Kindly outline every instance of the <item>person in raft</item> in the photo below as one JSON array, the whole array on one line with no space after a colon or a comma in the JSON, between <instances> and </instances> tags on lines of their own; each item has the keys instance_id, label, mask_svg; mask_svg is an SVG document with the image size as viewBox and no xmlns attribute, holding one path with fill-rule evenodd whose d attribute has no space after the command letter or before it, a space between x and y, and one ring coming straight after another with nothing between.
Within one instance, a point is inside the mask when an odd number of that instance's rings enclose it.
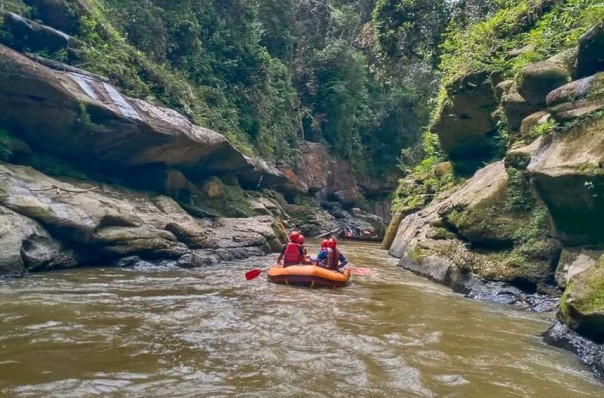
<instances>
[{"instance_id":1,"label":"person in raft","mask_svg":"<svg viewBox=\"0 0 604 398\"><path fill-rule=\"evenodd\" d=\"M317 255L318 265L324 268L342 273L345 267L348 263L346 258L337 248L337 242L335 238L331 238L327 243L327 248L320 251Z\"/></svg>"},{"instance_id":2,"label":"person in raft","mask_svg":"<svg viewBox=\"0 0 604 398\"><path fill-rule=\"evenodd\" d=\"M310 256L309 259L311 263L315 263L319 266L323 267L321 260L319 260L319 257L323 251L327 251L329 243L330 242L326 239L325 239L321 241L321 244L319 252L318 252L316 257L314 257Z\"/></svg>"},{"instance_id":3,"label":"person in raft","mask_svg":"<svg viewBox=\"0 0 604 398\"><path fill-rule=\"evenodd\" d=\"M308 257L307 250L305 246L304 245L305 241L305 237L302 235L300 235L298 242L302 247L303 251L303 255L305 259Z\"/></svg>"},{"instance_id":4,"label":"person in raft","mask_svg":"<svg viewBox=\"0 0 604 398\"><path fill-rule=\"evenodd\" d=\"M300 241L301 234L297 231L293 231L289 237L290 242L284 245L283 246L280 254L277 261L278 264L282 264L286 267L296 265L304 264L305 261L304 248Z\"/></svg>"}]
</instances>

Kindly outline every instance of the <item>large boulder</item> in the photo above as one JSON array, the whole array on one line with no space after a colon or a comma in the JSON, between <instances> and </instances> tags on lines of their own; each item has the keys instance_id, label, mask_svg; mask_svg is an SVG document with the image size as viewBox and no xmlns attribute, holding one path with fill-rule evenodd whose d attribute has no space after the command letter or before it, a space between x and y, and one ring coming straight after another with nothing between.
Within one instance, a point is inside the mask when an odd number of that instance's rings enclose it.
<instances>
[{"instance_id":1,"label":"large boulder","mask_svg":"<svg viewBox=\"0 0 604 398\"><path fill-rule=\"evenodd\" d=\"M0 205L0 275L15 275L27 271L35 271L68 268L76 265L76 261L71 252L64 250L60 243L51 238L47 231L38 223L28 218L18 214Z\"/></svg>"},{"instance_id":2,"label":"large boulder","mask_svg":"<svg viewBox=\"0 0 604 398\"><path fill-rule=\"evenodd\" d=\"M126 97L110 84L86 75L49 69L5 47L0 45L0 107L4 110L0 115L0 126L4 127L22 139L38 152L47 153L69 160L77 164L106 171L133 167L159 164L176 168L195 180L213 174L236 174L242 183L251 186L271 187L286 183L287 179L282 173L262 160L249 157L240 152L222 135L207 129L193 125L186 117L172 110L155 106L143 101Z\"/></svg>"},{"instance_id":3,"label":"large boulder","mask_svg":"<svg viewBox=\"0 0 604 398\"><path fill-rule=\"evenodd\" d=\"M547 238L547 214L535 203L524 203L528 183L524 178L507 172L503 162L496 162L480 170L457 191L443 200L438 200L426 208L403 219L389 251L391 255L401 258L400 265L443 283L454 284L460 273L472 272L487 280L507 282L531 290L551 279L553 275L553 265L556 261L560 248L556 241Z\"/></svg>"},{"instance_id":4,"label":"large boulder","mask_svg":"<svg viewBox=\"0 0 604 398\"><path fill-rule=\"evenodd\" d=\"M0 204L39 223L55 237L61 240L77 246L88 246L110 257L116 257L132 254L140 254L152 257L178 257L186 252L186 246L178 242L174 235L164 229L169 222L189 222L193 219L181 210L180 214L166 214L149 200L132 192L103 186L89 187L79 187L50 178L28 167L0 165ZM198 231L203 234L205 230L199 226Z\"/></svg>"},{"instance_id":5,"label":"large boulder","mask_svg":"<svg viewBox=\"0 0 604 398\"><path fill-rule=\"evenodd\" d=\"M593 27L579 38L579 48L577 64L577 73L578 77L584 77L592 75L598 72L604 71L604 23L601 22Z\"/></svg>"},{"instance_id":6,"label":"large boulder","mask_svg":"<svg viewBox=\"0 0 604 398\"><path fill-rule=\"evenodd\" d=\"M450 101L445 104L433 129L439 138L443 149L448 153L451 159L460 163L474 159L476 164L489 157L494 145L488 137L496 130L496 122L492 116L498 105L491 80L487 72L478 72L464 77L450 85L447 90Z\"/></svg>"},{"instance_id":7,"label":"large boulder","mask_svg":"<svg viewBox=\"0 0 604 398\"><path fill-rule=\"evenodd\" d=\"M537 106L541 106L545 104L548 93L557 88L569 82L572 79L570 70L564 66L551 60L547 60L526 66L520 73L520 82L518 86L518 91L522 97L532 105Z\"/></svg>"},{"instance_id":8,"label":"large boulder","mask_svg":"<svg viewBox=\"0 0 604 398\"><path fill-rule=\"evenodd\" d=\"M534 106L530 104L520 95L514 82L509 80L497 84L496 89L497 93L501 92L500 97L500 102L503 109L510 128L515 131L519 130L523 119L532 114L537 110Z\"/></svg>"},{"instance_id":9,"label":"large boulder","mask_svg":"<svg viewBox=\"0 0 604 398\"><path fill-rule=\"evenodd\" d=\"M599 343L604 343L604 257L601 257L595 265L589 268L572 276L569 281L561 303L559 315L560 319L571 328L581 334L590 338Z\"/></svg>"},{"instance_id":10,"label":"large boulder","mask_svg":"<svg viewBox=\"0 0 604 398\"><path fill-rule=\"evenodd\" d=\"M588 269L595 267L597 261L602 255L602 251L598 250L593 250L582 248L566 248L562 250L559 263L555 275L557 285L564 289L566 288L570 279L574 276Z\"/></svg>"},{"instance_id":11,"label":"large boulder","mask_svg":"<svg viewBox=\"0 0 604 398\"><path fill-rule=\"evenodd\" d=\"M553 219L558 237L567 246L598 244L604 241L604 227L601 221L604 217L604 118L588 119L545 137L528 167L534 187L547 207Z\"/></svg>"},{"instance_id":12,"label":"large boulder","mask_svg":"<svg viewBox=\"0 0 604 398\"><path fill-rule=\"evenodd\" d=\"M550 92L547 96L546 102L550 112L557 121L567 121L578 118L589 113L604 109L604 73L598 73L598 74L578 80L572 82Z\"/></svg>"}]
</instances>

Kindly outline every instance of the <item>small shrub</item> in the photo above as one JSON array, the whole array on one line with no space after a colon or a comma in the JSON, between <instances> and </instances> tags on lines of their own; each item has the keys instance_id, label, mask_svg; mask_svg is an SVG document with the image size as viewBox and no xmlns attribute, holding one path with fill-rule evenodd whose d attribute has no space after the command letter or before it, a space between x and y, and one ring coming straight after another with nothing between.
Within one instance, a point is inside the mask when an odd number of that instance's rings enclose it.
<instances>
[{"instance_id":1,"label":"small shrub","mask_svg":"<svg viewBox=\"0 0 604 398\"><path fill-rule=\"evenodd\" d=\"M533 139L546 135L555 129L556 125L556 122L552 119L551 118L545 123L539 124L535 126L530 130L528 134L528 138Z\"/></svg>"}]
</instances>

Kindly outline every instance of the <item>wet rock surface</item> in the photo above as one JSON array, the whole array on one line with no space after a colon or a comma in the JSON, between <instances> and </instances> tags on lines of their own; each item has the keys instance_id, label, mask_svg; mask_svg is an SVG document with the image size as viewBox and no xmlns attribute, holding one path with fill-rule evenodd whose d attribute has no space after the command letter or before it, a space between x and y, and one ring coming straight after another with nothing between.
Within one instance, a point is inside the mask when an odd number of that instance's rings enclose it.
<instances>
[{"instance_id":1,"label":"wet rock surface","mask_svg":"<svg viewBox=\"0 0 604 398\"><path fill-rule=\"evenodd\" d=\"M136 257L148 262L171 261L178 265L190 267L216 263L221 261L265 254L279 250L283 240L273 216L261 216L245 218L199 219L190 215L174 200L165 196L155 196L104 184L67 182L49 177L31 168L0 163L0 217L3 221L0 230L0 247L5 248L0 255L0 272L7 274L72 267L82 265L116 262L121 266Z\"/></svg>"},{"instance_id":2,"label":"wet rock surface","mask_svg":"<svg viewBox=\"0 0 604 398\"><path fill-rule=\"evenodd\" d=\"M604 381L604 345L594 343L594 342L579 335L560 322L556 322L543 335L544 340L547 344L567 350L571 352L577 356L581 362L585 364L592 372L598 376L600 380Z\"/></svg>"}]
</instances>

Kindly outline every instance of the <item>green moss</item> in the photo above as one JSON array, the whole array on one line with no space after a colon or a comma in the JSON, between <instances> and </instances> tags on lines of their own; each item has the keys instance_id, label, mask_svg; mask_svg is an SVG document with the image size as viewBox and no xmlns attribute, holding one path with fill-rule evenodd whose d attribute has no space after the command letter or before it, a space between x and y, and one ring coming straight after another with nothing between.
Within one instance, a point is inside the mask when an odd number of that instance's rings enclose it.
<instances>
[{"instance_id":1,"label":"green moss","mask_svg":"<svg viewBox=\"0 0 604 398\"><path fill-rule=\"evenodd\" d=\"M439 240L440 240L454 239L458 237L452 232L447 230L447 229L440 227L436 228L434 228L434 234L432 235L432 239Z\"/></svg>"},{"instance_id":2,"label":"green moss","mask_svg":"<svg viewBox=\"0 0 604 398\"><path fill-rule=\"evenodd\" d=\"M559 316L563 322L580 333L593 339L598 342L603 342L604 338L604 271L603 258L601 257L594 268L591 268L573 276L569 282L561 301Z\"/></svg>"},{"instance_id":3,"label":"green moss","mask_svg":"<svg viewBox=\"0 0 604 398\"><path fill-rule=\"evenodd\" d=\"M30 13L31 8L25 4L22 0L3 0L2 4L3 8L1 10L8 11L6 12L11 12L26 16Z\"/></svg>"},{"instance_id":4,"label":"green moss","mask_svg":"<svg viewBox=\"0 0 604 398\"><path fill-rule=\"evenodd\" d=\"M423 257L423 253L421 248L417 246L414 246L409 255L412 261L416 262L416 263L420 262Z\"/></svg>"},{"instance_id":5,"label":"green moss","mask_svg":"<svg viewBox=\"0 0 604 398\"><path fill-rule=\"evenodd\" d=\"M535 205L536 201L535 196L532 194L530 186L530 177L526 171L517 169L513 167L507 167L506 171L508 175L508 186L505 194L504 209L508 211L518 212L531 210Z\"/></svg>"},{"instance_id":6,"label":"green moss","mask_svg":"<svg viewBox=\"0 0 604 398\"><path fill-rule=\"evenodd\" d=\"M90 180L89 176L76 166L72 164L49 155L41 154L37 154L29 155L21 159L21 163L28 165L50 176L55 176L73 178L80 180Z\"/></svg>"},{"instance_id":7,"label":"green moss","mask_svg":"<svg viewBox=\"0 0 604 398\"><path fill-rule=\"evenodd\" d=\"M253 209L251 207L247 193L240 187L238 183L230 185L223 184L220 179L214 177L213 182L220 184L220 188L216 194L208 195L203 195L191 197L189 205L196 207L210 214L216 214L227 217L250 217L254 215Z\"/></svg>"},{"instance_id":8,"label":"green moss","mask_svg":"<svg viewBox=\"0 0 604 398\"><path fill-rule=\"evenodd\" d=\"M604 312L604 262L602 258L598 262L595 269L587 272L587 275L582 275L576 280L575 291L578 290L577 297L573 296L573 304L575 308L583 314L587 314L595 312ZM581 284L580 289L577 290L578 284Z\"/></svg>"}]
</instances>

